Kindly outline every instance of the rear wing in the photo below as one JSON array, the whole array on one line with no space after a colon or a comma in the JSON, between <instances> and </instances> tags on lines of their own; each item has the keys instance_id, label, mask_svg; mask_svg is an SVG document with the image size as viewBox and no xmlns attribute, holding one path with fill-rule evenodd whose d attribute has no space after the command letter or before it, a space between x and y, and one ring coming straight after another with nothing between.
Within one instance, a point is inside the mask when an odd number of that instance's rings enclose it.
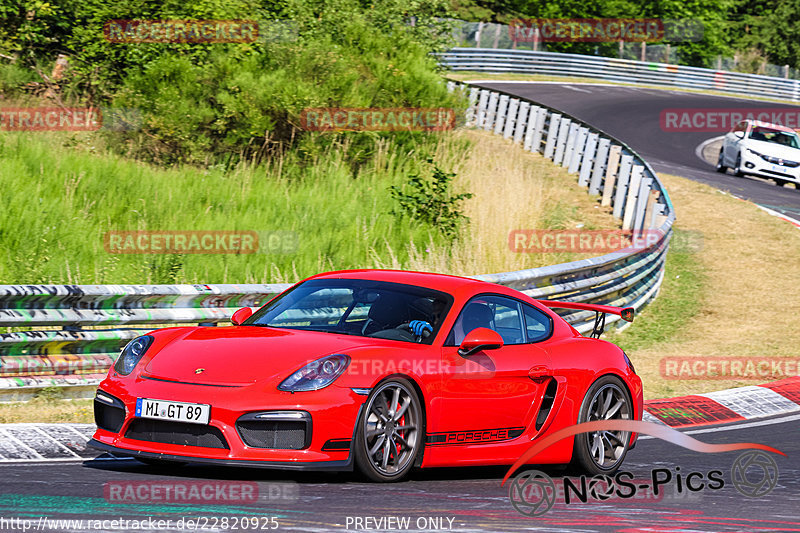
<instances>
[{"instance_id":1,"label":"rear wing","mask_svg":"<svg viewBox=\"0 0 800 533\"><path fill-rule=\"evenodd\" d=\"M613 306L572 302L544 300L537 300L542 304L550 308L556 308L595 311L595 322L590 337L599 338L604 331L605 326L606 314L614 314L620 316L623 321L633 322L635 309L631 307L622 308Z\"/></svg>"}]
</instances>

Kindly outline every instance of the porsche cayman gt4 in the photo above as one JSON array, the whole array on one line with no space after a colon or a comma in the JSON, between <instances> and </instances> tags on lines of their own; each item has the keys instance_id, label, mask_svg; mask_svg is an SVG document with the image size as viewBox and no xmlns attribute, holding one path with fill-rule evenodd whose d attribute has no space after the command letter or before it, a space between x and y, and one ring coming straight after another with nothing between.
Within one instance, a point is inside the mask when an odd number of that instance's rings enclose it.
<instances>
[{"instance_id":1,"label":"porsche cayman gt4","mask_svg":"<svg viewBox=\"0 0 800 533\"><path fill-rule=\"evenodd\" d=\"M94 402L97 427L91 446L148 462L165 461L316 470L358 470L374 481L398 481L416 467L513 464L536 440L567 426L598 419L642 419L642 383L622 349L599 338L608 312L632 321L633 310L607 306L535 300L511 288L467 278L404 271L362 270L320 274L294 285L256 311L243 307L232 316L233 327L182 327L159 329L130 341L98 389ZM602 431L565 439L530 460L536 464L575 464L593 475L617 471L637 436L624 432ZM582 335L551 309L560 307L596 313L595 329L590 336Z\"/></svg>"}]
</instances>

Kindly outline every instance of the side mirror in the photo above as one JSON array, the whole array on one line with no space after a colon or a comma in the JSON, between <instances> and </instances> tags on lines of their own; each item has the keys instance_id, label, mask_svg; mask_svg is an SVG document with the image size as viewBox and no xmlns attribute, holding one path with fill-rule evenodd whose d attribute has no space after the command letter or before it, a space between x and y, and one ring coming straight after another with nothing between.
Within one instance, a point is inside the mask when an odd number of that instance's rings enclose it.
<instances>
[{"instance_id":1,"label":"side mirror","mask_svg":"<svg viewBox=\"0 0 800 533\"><path fill-rule=\"evenodd\" d=\"M482 350L487 350L496 349L502 347L504 343L502 337L495 331L488 328L476 328L468 333L459 347L458 353L462 356L466 357Z\"/></svg>"},{"instance_id":2,"label":"side mirror","mask_svg":"<svg viewBox=\"0 0 800 533\"><path fill-rule=\"evenodd\" d=\"M740 131L736 131L734 132L733 132L736 137L740 139L744 138L744 132Z\"/></svg>"},{"instance_id":3,"label":"side mirror","mask_svg":"<svg viewBox=\"0 0 800 533\"><path fill-rule=\"evenodd\" d=\"M232 315L231 319L232 325L239 326L253 314L253 310L249 307L244 307L239 309Z\"/></svg>"}]
</instances>

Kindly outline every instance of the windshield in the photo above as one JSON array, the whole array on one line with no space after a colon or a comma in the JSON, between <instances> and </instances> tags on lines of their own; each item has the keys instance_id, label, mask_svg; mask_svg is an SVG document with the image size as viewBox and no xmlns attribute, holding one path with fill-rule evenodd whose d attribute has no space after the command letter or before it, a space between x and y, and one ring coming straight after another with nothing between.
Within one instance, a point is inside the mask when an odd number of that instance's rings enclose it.
<instances>
[{"instance_id":1,"label":"windshield","mask_svg":"<svg viewBox=\"0 0 800 533\"><path fill-rule=\"evenodd\" d=\"M755 126L751 131L749 138L756 140L774 143L794 148L800 148L800 141L798 141L798 136L794 133L779 130L767 127L759 126Z\"/></svg>"},{"instance_id":2,"label":"windshield","mask_svg":"<svg viewBox=\"0 0 800 533\"><path fill-rule=\"evenodd\" d=\"M435 336L452 303L452 296L438 291L402 284L366 280L340 279L316 279L304 282L281 296L254 314L244 325L264 326L315 331L389 339L430 344Z\"/></svg>"}]
</instances>

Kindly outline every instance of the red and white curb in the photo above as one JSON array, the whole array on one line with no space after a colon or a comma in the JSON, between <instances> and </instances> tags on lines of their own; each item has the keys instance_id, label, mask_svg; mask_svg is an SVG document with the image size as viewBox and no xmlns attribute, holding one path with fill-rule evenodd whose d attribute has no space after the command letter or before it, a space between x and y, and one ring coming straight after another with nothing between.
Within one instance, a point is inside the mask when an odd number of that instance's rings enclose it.
<instances>
[{"instance_id":1,"label":"red and white curb","mask_svg":"<svg viewBox=\"0 0 800 533\"><path fill-rule=\"evenodd\" d=\"M800 229L800 221L785 215L779 212L763 206L758 204L754 204L759 208L771 215L788 222L795 226L796 228Z\"/></svg>"},{"instance_id":2,"label":"red and white curb","mask_svg":"<svg viewBox=\"0 0 800 533\"><path fill-rule=\"evenodd\" d=\"M646 401L644 419L650 421L656 421L677 428L734 422L791 413L800 412L800 377L792 377L774 382L756 386L747 386L702 394Z\"/></svg>"},{"instance_id":3,"label":"red and white curb","mask_svg":"<svg viewBox=\"0 0 800 533\"><path fill-rule=\"evenodd\" d=\"M96 430L94 424L40 423L15 423L13 424L0 424L0 462L28 462L62 460L82 460L94 457L98 454L96 450L87 449L86 444Z\"/></svg>"}]
</instances>

